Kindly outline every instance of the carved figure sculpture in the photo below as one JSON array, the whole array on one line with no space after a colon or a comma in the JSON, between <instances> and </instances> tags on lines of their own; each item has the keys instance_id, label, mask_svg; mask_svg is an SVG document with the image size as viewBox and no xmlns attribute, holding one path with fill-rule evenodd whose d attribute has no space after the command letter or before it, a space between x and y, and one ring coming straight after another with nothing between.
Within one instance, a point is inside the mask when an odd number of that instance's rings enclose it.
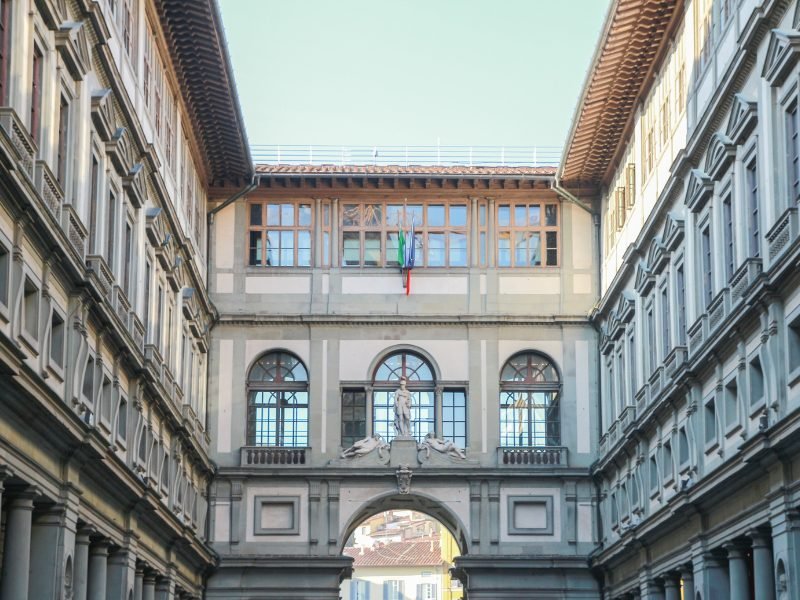
<instances>
[{"instance_id":1,"label":"carved figure sculpture","mask_svg":"<svg viewBox=\"0 0 800 600\"><path fill-rule=\"evenodd\" d=\"M394 406L395 412L394 427L398 437L410 437L412 432L411 423L411 397L409 392L406 387L406 377L400 378L400 387L395 392Z\"/></svg>"},{"instance_id":2,"label":"carved figure sculpture","mask_svg":"<svg viewBox=\"0 0 800 600\"><path fill-rule=\"evenodd\" d=\"M365 455L377 450L379 458L383 457L382 450L389 448L389 445L384 442L383 438L379 434L374 435L357 441L350 447L344 450L341 454L341 458L350 458Z\"/></svg>"},{"instance_id":3,"label":"carved figure sculpture","mask_svg":"<svg viewBox=\"0 0 800 600\"><path fill-rule=\"evenodd\" d=\"M437 438L433 432L429 432L425 437L423 441L419 446L420 450L425 450L426 454L426 458L430 458L431 450L457 458L462 459L466 459L466 455L464 451L456 446L454 442L450 440L444 440Z\"/></svg>"},{"instance_id":4,"label":"carved figure sculpture","mask_svg":"<svg viewBox=\"0 0 800 600\"><path fill-rule=\"evenodd\" d=\"M397 469L396 474L398 485L398 490L400 494L409 494L411 487L411 479L413 475L411 468L407 465L402 465Z\"/></svg>"}]
</instances>

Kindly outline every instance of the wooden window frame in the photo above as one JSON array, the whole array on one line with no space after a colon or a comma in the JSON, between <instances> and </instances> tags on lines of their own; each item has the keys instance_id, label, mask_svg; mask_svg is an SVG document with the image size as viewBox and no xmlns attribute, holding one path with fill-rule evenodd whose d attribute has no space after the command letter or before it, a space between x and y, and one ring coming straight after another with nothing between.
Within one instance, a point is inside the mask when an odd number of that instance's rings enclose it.
<instances>
[{"instance_id":1,"label":"wooden window frame","mask_svg":"<svg viewBox=\"0 0 800 600\"><path fill-rule=\"evenodd\" d=\"M245 253L245 266L256 268L300 268L305 269L315 266L314 255L315 243L314 239L315 223L314 206L311 200L258 199L260 200L250 200L246 203L247 211L247 235ZM280 248L276 252L278 264L268 264L267 235L269 231L280 232L293 232L293 239L292 260L291 264L281 264ZM292 225L267 225L268 205L285 206L292 205ZM298 241L300 232L308 232L309 240L309 257L307 265L298 265L299 253ZM251 263L251 233L261 232L261 259L256 263ZM261 225L253 225L251 221L252 207L260 204ZM300 225L300 206L307 206L309 211L309 225ZM277 212L281 215L280 207Z\"/></svg>"},{"instance_id":2,"label":"wooden window frame","mask_svg":"<svg viewBox=\"0 0 800 600\"><path fill-rule=\"evenodd\" d=\"M560 226L562 215L559 202L546 200L536 201L510 201L506 203L496 203L495 208L495 229L496 233L494 247L496 266L501 269L514 268L560 268L560 257L561 243ZM538 233L540 242L540 263L536 265L517 265L515 246L513 242L516 233ZM536 205L540 206L540 225L516 225L514 218L517 207L526 206L526 213L531 207ZM503 233L509 233L509 264L501 266L500 257L500 240ZM556 233L556 259L554 264L548 264L547 256L548 248L547 233ZM547 206L556 206L556 225L552 226L545 225ZM507 206L509 210L509 225L500 225L500 209Z\"/></svg>"}]
</instances>

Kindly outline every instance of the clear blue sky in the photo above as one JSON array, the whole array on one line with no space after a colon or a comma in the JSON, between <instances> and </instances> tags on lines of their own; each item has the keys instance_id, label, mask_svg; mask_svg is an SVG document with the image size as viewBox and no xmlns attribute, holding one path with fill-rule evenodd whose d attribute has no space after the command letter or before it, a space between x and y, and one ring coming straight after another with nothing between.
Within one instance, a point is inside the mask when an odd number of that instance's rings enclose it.
<instances>
[{"instance_id":1,"label":"clear blue sky","mask_svg":"<svg viewBox=\"0 0 800 600\"><path fill-rule=\"evenodd\" d=\"M562 146L608 6L608 0L219 0L250 144L435 145L439 139L442 145L521 145Z\"/></svg>"}]
</instances>

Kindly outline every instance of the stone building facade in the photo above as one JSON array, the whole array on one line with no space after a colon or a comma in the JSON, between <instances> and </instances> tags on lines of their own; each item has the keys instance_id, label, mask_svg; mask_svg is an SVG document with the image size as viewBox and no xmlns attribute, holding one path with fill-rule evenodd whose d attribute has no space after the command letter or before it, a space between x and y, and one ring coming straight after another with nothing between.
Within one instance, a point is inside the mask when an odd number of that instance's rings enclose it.
<instances>
[{"instance_id":1,"label":"stone building facade","mask_svg":"<svg viewBox=\"0 0 800 600\"><path fill-rule=\"evenodd\" d=\"M590 213L580 203L567 200L555 190L554 169L536 168L259 166L256 187L242 201L218 207L211 225L210 296L220 315L211 335L209 383L211 454L218 467L211 494L211 540L221 564L209 581L207 597L337 598L340 578L349 576L350 558L341 556L347 537L364 519L389 508L414 508L438 518L460 542L456 570L470 598L509 598L533 594L580 598L597 598L596 583L585 564L594 545L594 486L588 475L597 448L597 336L587 317L597 295L596 230ZM413 396L414 440L394 439L392 400L403 375ZM407 290L397 262L397 234L414 224L417 258ZM431 432L465 450L466 457L417 449ZM344 459L343 450L377 433L389 447Z\"/></svg>"},{"instance_id":2,"label":"stone building facade","mask_svg":"<svg viewBox=\"0 0 800 600\"><path fill-rule=\"evenodd\" d=\"M208 332L214 313L206 292L206 200L250 181L252 168L235 97L226 86L216 97L203 92L203 79L231 80L215 3L131 0L1 0L0 7L0 471L2 509L0 521L0 599L182 599L202 597L206 573L217 561L207 542L207 490L213 472L206 426L206 381Z\"/></svg>"},{"instance_id":3,"label":"stone building facade","mask_svg":"<svg viewBox=\"0 0 800 600\"><path fill-rule=\"evenodd\" d=\"M800 336L798 188L798 108L800 13L796 2L765 1L620 2L611 14L575 119L560 174L566 184L594 185L602 197L601 299L592 316L600 331L601 431L598 461L591 469L599 488L600 544L590 559L606 598L774 600L800 597L800 476ZM597 115L592 98L621 96L632 86L640 91ZM645 40L629 34L648 25L658 33ZM615 72L603 80L597 74Z\"/></svg>"}]
</instances>

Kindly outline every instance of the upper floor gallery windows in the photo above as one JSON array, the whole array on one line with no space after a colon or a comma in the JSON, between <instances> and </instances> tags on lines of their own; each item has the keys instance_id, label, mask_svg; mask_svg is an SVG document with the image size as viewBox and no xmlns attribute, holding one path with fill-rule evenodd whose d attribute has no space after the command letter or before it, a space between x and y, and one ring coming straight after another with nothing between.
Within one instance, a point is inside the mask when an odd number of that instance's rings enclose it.
<instances>
[{"instance_id":1,"label":"upper floor gallery windows","mask_svg":"<svg viewBox=\"0 0 800 600\"><path fill-rule=\"evenodd\" d=\"M248 202L247 262L248 266L289 267L331 266L333 225L338 228L338 263L345 268L370 267L397 267L401 233L406 237L413 231L416 267L456 268L469 266L473 247L476 254L474 263L481 266L494 265L501 267L550 267L559 265L559 204L555 202L529 201L497 204L489 227L486 203L480 202L475 216L467 203L454 201L398 202L370 202L340 201L336 223L332 224L332 204L327 200L318 205L301 201L272 200ZM490 246L494 246L494 256L489 257Z\"/></svg>"}]
</instances>

